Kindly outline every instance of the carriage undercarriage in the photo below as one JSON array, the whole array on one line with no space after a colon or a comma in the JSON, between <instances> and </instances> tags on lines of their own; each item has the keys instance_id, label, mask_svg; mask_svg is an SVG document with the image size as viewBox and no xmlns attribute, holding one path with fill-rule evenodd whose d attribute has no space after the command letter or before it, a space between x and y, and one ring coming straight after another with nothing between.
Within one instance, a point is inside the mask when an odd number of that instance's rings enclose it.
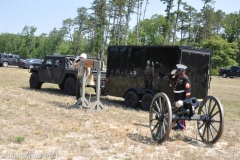
<instances>
[{"instance_id":1,"label":"carriage undercarriage","mask_svg":"<svg viewBox=\"0 0 240 160\"><path fill-rule=\"evenodd\" d=\"M183 105L181 107L177 107L171 104L169 99L166 94L161 92L155 95L152 101L150 108L150 113L149 117L151 134L154 140L159 143L163 143L164 141L168 140L169 135L172 128L179 120L184 120L197 121L197 127L198 133L204 143L209 144L215 144L221 137L223 131L224 125L224 117L223 108L220 101L216 97L208 96L200 102L194 97L190 99L183 101Z\"/></svg>"}]
</instances>

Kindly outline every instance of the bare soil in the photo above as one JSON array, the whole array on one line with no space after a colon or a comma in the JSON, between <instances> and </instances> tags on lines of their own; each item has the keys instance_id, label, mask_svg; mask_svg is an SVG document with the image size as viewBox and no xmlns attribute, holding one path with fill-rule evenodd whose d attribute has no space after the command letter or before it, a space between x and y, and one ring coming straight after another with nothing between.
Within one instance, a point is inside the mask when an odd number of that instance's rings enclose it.
<instances>
[{"instance_id":1,"label":"bare soil","mask_svg":"<svg viewBox=\"0 0 240 160\"><path fill-rule=\"evenodd\" d=\"M224 131L222 137L216 144L211 146L203 143L197 131L196 121L187 121L187 129L181 132L171 131L169 136L169 140L161 144L156 143L151 136L149 125L149 116L148 112L134 109L125 109L122 98L107 96L102 96L100 100L106 110L101 112L86 112L81 108L70 108L76 101L75 97L66 95L54 84L43 84L42 89L38 90L30 89L29 84L30 73L26 70L15 67L10 67L6 68L0 67L0 159L48 159L71 160L138 160L175 159L183 158L188 160L201 159L224 159L238 160L240 156L240 138L238 135L240 132L240 109L239 104L240 79L236 78L232 78L212 77L211 88L208 94L219 98L224 108L224 118L225 116ZM92 94L90 101L92 106L97 97L88 90L88 94Z\"/></svg>"}]
</instances>

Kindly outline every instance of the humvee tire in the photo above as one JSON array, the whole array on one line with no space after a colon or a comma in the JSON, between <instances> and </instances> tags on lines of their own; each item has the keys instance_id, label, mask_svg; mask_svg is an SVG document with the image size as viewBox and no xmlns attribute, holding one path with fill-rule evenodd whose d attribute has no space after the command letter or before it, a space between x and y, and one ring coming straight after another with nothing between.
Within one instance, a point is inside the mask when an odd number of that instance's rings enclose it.
<instances>
[{"instance_id":1,"label":"humvee tire","mask_svg":"<svg viewBox=\"0 0 240 160\"><path fill-rule=\"evenodd\" d=\"M30 85L30 88L39 89L41 89L42 84L43 83L39 82L39 78L37 73L33 72L30 77L29 81Z\"/></svg>"},{"instance_id":2,"label":"humvee tire","mask_svg":"<svg viewBox=\"0 0 240 160\"><path fill-rule=\"evenodd\" d=\"M66 79L64 86L64 90L67 95L75 95L76 93L76 80L72 77L70 77Z\"/></svg>"}]
</instances>

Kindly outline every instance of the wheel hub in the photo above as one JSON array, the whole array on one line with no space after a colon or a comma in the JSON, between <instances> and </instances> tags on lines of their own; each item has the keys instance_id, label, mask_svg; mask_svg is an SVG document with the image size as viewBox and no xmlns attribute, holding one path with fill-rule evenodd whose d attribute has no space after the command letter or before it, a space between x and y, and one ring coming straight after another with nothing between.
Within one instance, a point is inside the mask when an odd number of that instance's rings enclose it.
<instances>
[{"instance_id":1,"label":"wheel hub","mask_svg":"<svg viewBox=\"0 0 240 160\"><path fill-rule=\"evenodd\" d=\"M163 121L164 119L164 115L160 114L156 114L155 116L155 120L156 119L160 121Z\"/></svg>"}]
</instances>

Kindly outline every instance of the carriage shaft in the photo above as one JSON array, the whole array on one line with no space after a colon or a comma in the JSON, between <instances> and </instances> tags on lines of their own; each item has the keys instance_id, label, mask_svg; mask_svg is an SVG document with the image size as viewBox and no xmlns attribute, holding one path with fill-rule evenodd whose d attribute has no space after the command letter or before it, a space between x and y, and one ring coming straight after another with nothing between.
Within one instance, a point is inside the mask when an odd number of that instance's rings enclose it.
<instances>
[{"instance_id":1,"label":"carriage shaft","mask_svg":"<svg viewBox=\"0 0 240 160\"><path fill-rule=\"evenodd\" d=\"M202 115L195 114L192 116L185 115L179 114L174 114L173 113L172 118L173 121L178 120L206 120L206 116Z\"/></svg>"}]
</instances>

